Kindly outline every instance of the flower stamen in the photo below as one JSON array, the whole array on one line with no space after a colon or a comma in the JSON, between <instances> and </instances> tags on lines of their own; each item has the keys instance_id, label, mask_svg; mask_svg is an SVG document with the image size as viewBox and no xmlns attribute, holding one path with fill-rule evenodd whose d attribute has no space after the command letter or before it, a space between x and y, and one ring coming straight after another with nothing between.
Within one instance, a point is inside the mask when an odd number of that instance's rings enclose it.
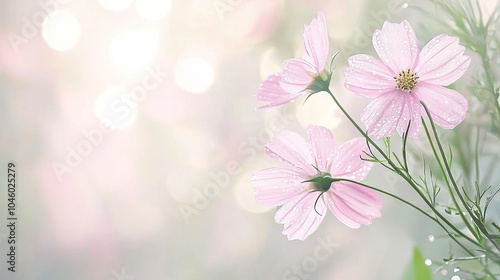
<instances>
[{"instance_id":1,"label":"flower stamen","mask_svg":"<svg viewBox=\"0 0 500 280\"><path fill-rule=\"evenodd\" d=\"M409 93L411 93L411 92L416 85L419 78L416 73L412 72L409 68L408 70L402 72L398 74L399 75L393 78L395 79L397 84L396 89Z\"/></svg>"}]
</instances>

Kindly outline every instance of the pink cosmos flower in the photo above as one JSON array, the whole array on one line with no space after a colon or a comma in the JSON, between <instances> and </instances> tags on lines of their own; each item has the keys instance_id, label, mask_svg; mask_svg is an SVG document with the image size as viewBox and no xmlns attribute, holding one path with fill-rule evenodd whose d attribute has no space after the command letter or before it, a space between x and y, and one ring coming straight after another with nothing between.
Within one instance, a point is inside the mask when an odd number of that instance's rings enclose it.
<instances>
[{"instance_id":1,"label":"pink cosmos flower","mask_svg":"<svg viewBox=\"0 0 500 280\"><path fill-rule=\"evenodd\" d=\"M420 100L426 104L435 123L446 129L453 128L463 121L469 104L466 99L456 91L444 87L451 84L461 77L470 64L470 57L463 55L465 48L459 44L457 37L442 35L437 36L427 43L419 53L415 32L406 20L399 24L385 22L381 30L375 30L373 37L373 44L380 60L365 54L355 55L349 58L349 65L345 71L346 80L345 87L356 94L375 99L366 107L360 119L367 128L369 134L377 139L390 136L395 128L401 136L406 130L411 120L408 137L417 137L421 129L421 116L426 114Z\"/></svg>"},{"instance_id":2,"label":"pink cosmos flower","mask_svg":"<svg viewBox=\"0 0 500 280\"><path fill-rule=\"evenodd\" d=\"M287 235L289 240L296 239L303 240L315 231L325 216L328 207L341 222L352 228L358 228L362 225L370 224L373 218L380 217L380 210L382 202L373 190L354 183L335 180L337 177L359 181L365 178L372 166L371 162L363 161L360 157L367 148L364 138L356 138L337 147L332 134L327 128L319 126L309 126L308 131L309 141L307 142L299 135L290 131L285 131L275 135L272 142L266 145L266 150L268 155L281 161L286 167L269 168L257 172L252 176L257 202L266 207L272 207L281 206L275 216L275 221L284 225L283 234Z\"/></svg>"},{"instance_id":3,"label":"pink cosmos flower","mask_svg":"<svg viewBox=\"0 0 500 280\"><path fill-rule=\"evenodd\" d=\"M305 47L307 54L306 56L287 60L283 63L283 71L277 74L271 75L261 84L256 98L260 100L269 102L265 105L258 107L258 109L272 107L288 103L308 92L316 92L321 91L325 86L328 87L330 81L331 75L325 68L327 63L329 44L327 30L323 12L318 12L317 18L313 19L309 26L305 25L303 34Z\"/></svg>"}]
</instances>

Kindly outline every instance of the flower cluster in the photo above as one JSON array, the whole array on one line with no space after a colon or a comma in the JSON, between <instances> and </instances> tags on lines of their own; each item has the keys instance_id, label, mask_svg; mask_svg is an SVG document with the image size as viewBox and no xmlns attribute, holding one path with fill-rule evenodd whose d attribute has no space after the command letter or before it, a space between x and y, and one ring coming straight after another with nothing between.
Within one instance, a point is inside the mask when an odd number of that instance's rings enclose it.
<instances>
[{"instance_id":1,"label":"flower cluster","mask_svg":"<svg viewBox=\"0 0 500 280\"><path fill-rule=\"evenodd\" d=\"M266 147L267 154L283 163L285 167L268 168L257 172L252 176L257 202L266 207L281 206L275 216L275 221L284 225L283 233L290 239L304 240L318 228L328 209L343 223L352 228L370 224L374 218L380 217L382 202L373 189L360 182L366 177L373 163L363 157L370 154L368 143L391 136L394 130L406 137L418 137L422 129L422 118L428 110L434 123L445 129L452 129L464 120L468 107L467 100L457 92L446 87L461 77L470 64L470 58L464 54L464 47L458 44L458 38L446 35L436 36L419 51L416 37L411 25L406 21L399 23L384 22L381 30L375 30L373 37L373 45L380 59L364 54L354 55L348 59L349 66L345 70L345 87L356 94L374 99L365 109L361 116L361 121L365 126L368 133L362 133L365 138L356 138L337 147L331 131L324 127L312 126L308 127L308 142L294 132L288 131L277 134ZM260 86L257 98L268 103L258 108L267 108L291 102L303 95L326 91L336 100L329 88L332 71L327 65L329 51L328 34L324 15L320 12L304 30L304 43L307 56L286 60L280 73L269 76Z\"/></svg>"}]
</instances>

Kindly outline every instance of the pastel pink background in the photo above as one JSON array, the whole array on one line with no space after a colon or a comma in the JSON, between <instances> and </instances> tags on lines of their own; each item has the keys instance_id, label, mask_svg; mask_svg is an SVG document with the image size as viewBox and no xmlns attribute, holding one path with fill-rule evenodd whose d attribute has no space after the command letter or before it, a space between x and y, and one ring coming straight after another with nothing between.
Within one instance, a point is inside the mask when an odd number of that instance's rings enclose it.
<instances>
[{"instance_id":1,"label":"pastel pink background","mask_svg":"<svg viewBox=\"0 0 500 280\"><path fill-rule=\"evenodd\" d=\"M225 0L123 1L41 0L56 5L44 7L36 1L1 1L0 18L0 167L0 226L7 214L5 180L7 161L17 162L18 266L17 279L125 280L176 279L293 279L293 266L305 266L306 279L401 279L414 246L420 246L430 259L441 257L448 249L447 241L428 242L427 235L442 233L415 211L383 196L382 216L371 225L355 230L347 228L329 213L317 231L304 242L290 242L281 234L282 226L272 221L276 209L267 209L255 204L250 177L252 171L277 164L265 155L263 147L271 132L289 129L304 135L308 124L324 125L331 129L339 143L358 135L326 95L316 95L304 104L301 100L277 109L253 111L260 104L254 97L263 78L279 70L282 60L302 54L303 25L309 23L319 9L326 14L332 51L341 51L331 88L356 119L369 100L352 94L343 88L343 70L348 56L360 52L374 54L370 35L386 19L397 23L406 18L419 34L419 47L441 31L438 26L429 26L419 9L434 9L427 1L387 1ZM403 181L375 167L366 182L415 199ZM71 14L76 22L64 18L52 28L36 25L32 19L45 14L44 8ZM1 225L0 230L0 278L13 277L6 269L7 229ZM143 93L134 103L122 100L133 91ZM326 239L337 245L330 251L320 247ZM106 134L104 120L111 120L115 128ZM323 261L315 258L315 250L329 253ZM494 1L483 1L486 8L495 6ZM26 20L35 27L26 31ZM70 45L67 51L56 50Z\"/></svg>"}]
</instances>

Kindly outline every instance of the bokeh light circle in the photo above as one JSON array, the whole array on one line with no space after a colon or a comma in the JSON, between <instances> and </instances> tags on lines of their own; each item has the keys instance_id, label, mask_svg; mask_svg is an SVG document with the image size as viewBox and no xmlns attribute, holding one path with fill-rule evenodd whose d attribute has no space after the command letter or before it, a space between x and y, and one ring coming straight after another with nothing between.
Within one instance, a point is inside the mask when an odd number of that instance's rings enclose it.
<instances>
[{"instance_id":1,"label":"bokeh light circle","mask_svg":"<svg viewBox=\"0 0 500 280\"><path fill-rule=\"evenodd\" d=\"M133 0L97 0L98 3L105 9L109 11L123 11L127 9L133 2Z\"/></svg>"},{"instance_id":2,"label":"bokeh light circle","mask_svg":"<svg viewBox=\"0 0 500 280\"><path fill-rule=\"evenodd\" d=\"M252 183L250 182L251 174L247 173L239 179L234 190L233 195L239 206L243 209L249 212L254 213L264 213L272 210L274 208L264 207L257 203L255 199L255 194Z\"/></svg>"},{"instance_id":3,"label":"bokeh light circle","mask_svg":"<svg viewBox=\"0 0 500 280\"><path fill-rule=\"evenodd\" d=\"M341 111L336 107L331 105L331 101L330 97L326 94L317 94L309 98L308 98L306 102L302 101L306 99L300 99L296 107L298 107L297 114L297 119L302 126L306 127L312 124L324 126L332 130L338 127L341 122L339 115Z\"/></svg>"},{"instance_id":4,"label":"bokeh light circle","mask_svg":"<svg viewBox=\"0 0 500 280\"><path fill-rule=\"evenodd\" d=\"M215 72L213 66L205 59L201 57L195 56L188 56L190 57L185 57L179 60L175 66L174 73L175 80L179 87L187 92L197 94L206 92L212 85L214 81Z\"/></svg>"},{"instance_id":5,"label":"bokeh light circle","mask_svg":"<svg viewBox=\"0 0 500 280\"><path fill-rule=\"evenodd\" d=\"M111 129L117 130L126 128L135 122L138 112L138 103L134 101L130 92L130 91L122 87L115 87L105 90L98 98L95 105L95 111L98 118L104 125Z\"/></svg>"},{"instance_id":6,"label":"bokeh light circle","mask_svg":"<svg viewBox=\"0 0 500 280\"><path fill-rule=\"evenodd\" d=\"M163 20L169 13L171 9L172 4L172 0L136 0L136 8L139 15L145 19L153 21Z\"/></svg>"},{"instance_id":7,"label":"bokeh light circle","mask_svg":"<svg viewBox=\"0 0 500 280\"><path fill-rule=\"evenodd\" d=\"M80 38L81 29L80 24L78 20L71 12L65 10L61 10L50 14L43 22L42 29L42 37L49 47L57 51L67 51L73 48L78 42Z\"/></svg>"},{"instance_id":8,"label":"bokeh light circle","mask_svg":"<svg viewBox=\"0 0 500 280\"><path fill-rule=\"evenodd\" d=\"M117 71L130 74L142 73L153 60L158 47L158 42L154 40L152 36L149 36L145 33L129 31L116 35L112 40L108 50L109 58L111 63Z\"/></svg>"}]
</instances>

